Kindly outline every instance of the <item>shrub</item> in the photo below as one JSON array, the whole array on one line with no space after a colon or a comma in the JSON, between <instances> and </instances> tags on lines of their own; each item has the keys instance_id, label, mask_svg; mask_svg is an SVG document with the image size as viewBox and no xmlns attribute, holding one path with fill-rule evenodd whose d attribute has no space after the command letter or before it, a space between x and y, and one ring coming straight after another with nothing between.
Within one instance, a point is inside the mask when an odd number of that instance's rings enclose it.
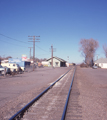
<instances>
[{"instance_id":1,"label":"shrub","mask_svg":"<svg viewBox=\"0 0 107 120\"><path fill-rule=\"evenodd\" d=\"M82 63L81 62L80 67L88 67L88 65L84 63Z\"/></svg>"}]
</instances>

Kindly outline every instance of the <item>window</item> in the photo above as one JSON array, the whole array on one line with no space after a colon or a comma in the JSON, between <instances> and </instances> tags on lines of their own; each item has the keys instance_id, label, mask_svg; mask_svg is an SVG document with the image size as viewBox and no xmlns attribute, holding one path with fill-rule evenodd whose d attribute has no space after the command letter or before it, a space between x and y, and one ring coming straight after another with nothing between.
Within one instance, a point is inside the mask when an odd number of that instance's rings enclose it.
<instances>
[{"instance_id":1,"label":"window","mask_svg":"<svg viewBox=\"0 0 107 120\"><path fill-rule=\"evenodd\" d=\"M16 65L17 67L21 67L17 64Z\"/></svg>"},{"instance_id":2,"label":"window","mask_svg":"<svg viewBox=\"0 0 107 120\"><path fill-rule=\"evenodd\" d=\"M56 66L58 66L58 62L55 62Z\"/></svg>"}]
</instances>

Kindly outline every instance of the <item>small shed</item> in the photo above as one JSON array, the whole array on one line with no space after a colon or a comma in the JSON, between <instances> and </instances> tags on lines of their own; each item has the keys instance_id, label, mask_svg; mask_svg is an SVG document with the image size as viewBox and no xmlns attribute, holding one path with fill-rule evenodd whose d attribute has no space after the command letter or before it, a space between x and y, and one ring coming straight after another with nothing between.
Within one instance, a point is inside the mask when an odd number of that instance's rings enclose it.
<instances>
[{"instance_id":1,"label":"small shed","mask_svg":"<svg viewBox=\"0 0 107 120\"><path fill-rule=\"evenodd\" d=\"M53 67L66 67L66 61L62 59L57 57L53 57L53 63ZM48 65L49 66L51 66L52 64L52 58L48 58L50 59L47 59Z\"/></svg>"},{"instance_id":2,"label":"small shed","mask_svg":"<svg viewBox=\"0 0 107 120\"><path fill-rule=\"evenodd\" d=\"M107 68L107 58L101 58L97 60L93 63L96 65L102 68Z\"/></svg>"}]
</instances>

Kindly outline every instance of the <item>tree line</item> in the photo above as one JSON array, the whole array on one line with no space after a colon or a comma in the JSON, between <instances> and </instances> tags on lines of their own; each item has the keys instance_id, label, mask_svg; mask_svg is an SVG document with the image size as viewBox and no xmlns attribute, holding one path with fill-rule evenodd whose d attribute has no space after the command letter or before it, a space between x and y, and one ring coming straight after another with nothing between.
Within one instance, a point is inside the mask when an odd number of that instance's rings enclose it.
<instances>
[{"instance_id":1,"label":"tree line","mask_svg":"<svg viewBox=\"0 0 107 120\"><path fill-rule=\"evenodd\" d=\"M48 60L45 58L37 58L36 56L35 61L36 62L40 62ZM13 58L11 56L3 57L0 56L0 61L4 60L8 60L9 58ZM33 57L31 56L32 61L33 59Z\"/></svg>"},{"instance_id":2,"label":"tree line","mask_svg":"<svg viewBox=\"0 0 107 120\"><path fill-rule=\"evenodd\" d=\"M0 56L0 60L2 61L3 60L8 60L9 58L13 58L11 56L3 57Z\"/></svg>"}]
</instances>

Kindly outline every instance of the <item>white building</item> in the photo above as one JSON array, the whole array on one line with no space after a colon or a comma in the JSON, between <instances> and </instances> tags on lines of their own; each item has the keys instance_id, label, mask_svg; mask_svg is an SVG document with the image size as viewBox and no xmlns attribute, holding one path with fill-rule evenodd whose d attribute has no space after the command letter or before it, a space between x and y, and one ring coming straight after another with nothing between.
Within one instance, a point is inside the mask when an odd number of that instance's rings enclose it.
<instances>
[{"instance_id":1,"label":"white building","mask_svg":"<svg viewBox=\"0 0 107 120\"><path fill-rule=\"evenodd\" d=\"M66 67L66 61L62 59L57 57L53 57L53 67ZM52 64L52 58L50 58L46 61L48 62L48 66L51 66Z\"/></svg>"},{"instance_id":2,"label":"white building","mask_svg":"<svg viewBox=\"0 0 107 120\"><path fill-rule=\"evenodd\" d=\"M43 66L48 66L49 63L47 61L43 61L41 62Z\"/></svg>"},{"instance_id":3,"label":"white building","mask_svg":"<svg viewBox=\"0 0 107 120\"><path fill-rule=\"evenodd\" d=\"M101 58L97 60L93 63L96 65L102 68L107 68L107 58Z\"/></svg>"}]
</instances>

